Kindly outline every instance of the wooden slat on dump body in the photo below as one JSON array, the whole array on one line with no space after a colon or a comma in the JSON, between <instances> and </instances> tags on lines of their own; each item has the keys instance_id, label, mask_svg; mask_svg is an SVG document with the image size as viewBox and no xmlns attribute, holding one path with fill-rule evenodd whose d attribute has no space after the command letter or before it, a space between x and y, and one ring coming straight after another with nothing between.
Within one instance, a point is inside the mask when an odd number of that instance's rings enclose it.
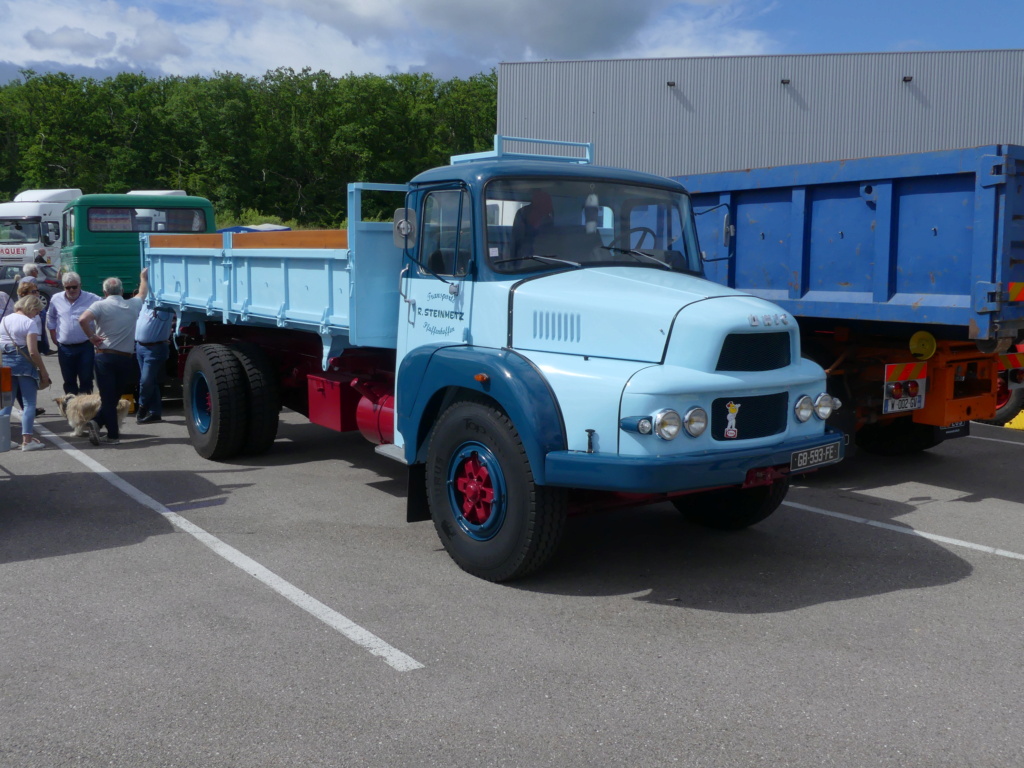
<instances>
[{"instance_id":1,"label":"wooden slat on dump body","mask_svg":"<svg viewBox=\"0 0 1024 768\"><path fill-rule=\"evenodd\" d=\"M348 230L296 230L246 233L234 233L232 239L232 248L239 249L299 248L320 249L348 249ZM156 248L218 248L223 246L224 240L222 233L202 234L150 235L150 246Z\"/></svg>"}]
</instances>

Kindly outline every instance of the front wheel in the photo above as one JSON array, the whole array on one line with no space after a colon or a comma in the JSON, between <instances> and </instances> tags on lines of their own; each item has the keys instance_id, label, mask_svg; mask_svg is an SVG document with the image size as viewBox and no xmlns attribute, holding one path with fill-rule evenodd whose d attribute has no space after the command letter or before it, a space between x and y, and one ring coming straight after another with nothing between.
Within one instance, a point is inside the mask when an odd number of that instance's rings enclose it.
<instances>
[{"instance_id":1,"label":"front wheel","mask_svg":"<svg viewBox=\"0 0 1024 768\"><path fill-rule=\"evenodd\" d=\"M548 488L536 484L519 434L505 413L488 403L464 401L451 405L439 419L430 440L426 462L426 488L432 520L446 551L462 569L475 576L496 582L520 578L536 571L546 564L555 553L563 532L567 509L567 497L564 489Z\"/></svg>"},{"instance_id":2,"label":"front wheel","mask_svg":"<svg viewBox=\"0 0 1024 768\"><path fill-rule=\"evenodd\" d=\"M789 489L790 479L786 477L775 481L769 485L750 488L729 488L688 495L671 500L673 504L687 521L705 527L720 530L741 530L764 520L780 506Z\"/></svg>"}]
</instances>

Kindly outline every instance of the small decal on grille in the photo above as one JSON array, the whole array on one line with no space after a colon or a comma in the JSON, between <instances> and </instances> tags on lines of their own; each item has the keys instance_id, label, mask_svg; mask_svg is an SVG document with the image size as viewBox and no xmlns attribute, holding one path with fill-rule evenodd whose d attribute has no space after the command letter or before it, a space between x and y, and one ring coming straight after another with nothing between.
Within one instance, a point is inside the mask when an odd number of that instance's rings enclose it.
<instances>
[{"instance_id":1,"label":"small decal on grille","mask_svg":"<svg viewBox=\"0 0 1024 768\"><path fill-rule=\"evenodd\" d=\"M724 437L733 439L738 438L737 417L741 404L730 401L726 404L727 412L727 423L724 432Z\"/></svg>"}]
</instances>

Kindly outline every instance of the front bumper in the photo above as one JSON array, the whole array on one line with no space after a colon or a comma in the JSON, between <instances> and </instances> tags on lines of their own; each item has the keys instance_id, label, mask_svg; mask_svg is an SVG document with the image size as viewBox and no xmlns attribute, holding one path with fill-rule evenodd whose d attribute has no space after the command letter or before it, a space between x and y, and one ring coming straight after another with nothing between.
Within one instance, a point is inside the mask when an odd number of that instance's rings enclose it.
<instances>
[{"instance_id":1,"label":"front bumper","mask_svg":"<svg viewBox=\"0 0 1024 768\"><path fill-rule=\"evenodd\" d=\"M789 466L792 452L826 445L838 441L840 460L845 453L843 433L827 428L825 434L792 439L773 446L747 450L733 450L678 456L625 457L614 454L590 453L579 451L555 451L547 454L545 460L545 485L562 487L632 493L665 493L744 484L748 470L784 465Z\"/></svg>"}]
</instances>

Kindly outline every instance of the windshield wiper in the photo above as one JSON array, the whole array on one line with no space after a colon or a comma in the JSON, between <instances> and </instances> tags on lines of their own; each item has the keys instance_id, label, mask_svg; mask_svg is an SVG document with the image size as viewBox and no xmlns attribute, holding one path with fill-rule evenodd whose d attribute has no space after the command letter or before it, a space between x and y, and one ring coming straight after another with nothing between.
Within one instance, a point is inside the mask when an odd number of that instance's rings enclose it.
<instances>
[{"instance_id":1,"label":"windshield wiper","mask_svg":"<svg viewBox=\"0 0 1024 768\"><path fill-rule=\"evenodd\" d=\"M652 255L636 249L628 248L624 248L616 246L600 246L608 251L614 251L631 255L635 257L641 257L670 271L674 271L671 265Z\"/></svg>"},{"instance_id":2,"label":"windshield wiper","mask_svg":"<svg viewBox=\"0 0 1024 768\"><path fill-rule=\"evenodd\" d=\"M550 256L529 255L525 256L513 257L491 260L491 264L497 264L524 260L528 259L540 261L541 263L554 264L562 264L578 268L583 268L581 263Z\"/></svg>"}]
</instances>

